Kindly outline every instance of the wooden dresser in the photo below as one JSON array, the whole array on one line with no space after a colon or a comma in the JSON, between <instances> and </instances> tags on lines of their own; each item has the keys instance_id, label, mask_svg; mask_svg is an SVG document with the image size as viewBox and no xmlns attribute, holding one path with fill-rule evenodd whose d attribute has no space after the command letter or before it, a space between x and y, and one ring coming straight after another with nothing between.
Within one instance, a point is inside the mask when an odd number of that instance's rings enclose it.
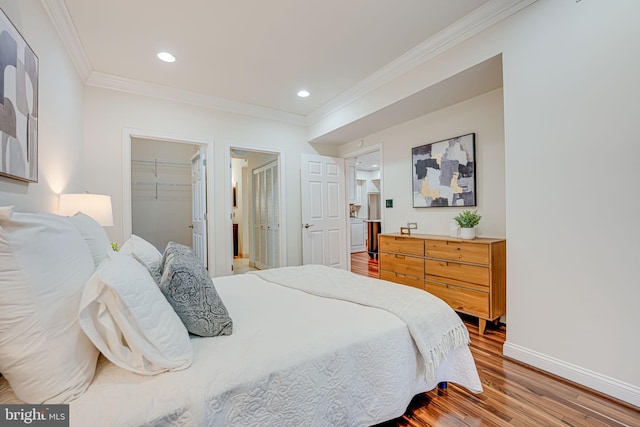
<instances>
[{"instance_id":1,"label":"wooden dresser","mask_svg":"<svg viewBox=\"0 0 640 427\"><path fill-rule=\"evenodd\" d=\"M465 240L435 235L402 235L397 233L379 235L379 270L380 278L425 290L447 302L453 309L479 318L479 332L483 335L487 322L496 320L506 312L506 243L505 239L477 238L473 240Z\"/></svg>"}]
</instances>

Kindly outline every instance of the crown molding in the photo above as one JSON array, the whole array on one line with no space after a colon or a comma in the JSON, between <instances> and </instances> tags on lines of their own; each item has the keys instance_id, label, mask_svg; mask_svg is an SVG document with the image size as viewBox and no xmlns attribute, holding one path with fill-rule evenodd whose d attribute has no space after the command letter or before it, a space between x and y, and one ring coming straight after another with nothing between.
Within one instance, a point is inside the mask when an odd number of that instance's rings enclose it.
<instances>
[{"instance_id":1,"label":"crown molding","mask_svg":"<svg viewBox=\"0 0 640 427\"><path fill-rule=\"evenodd\" d=\"M363 97L374 90L393 80L480 32L505 19L530 5L538 0L490 0L489 2L447 27L443 30L367 77L337 97L306 116L308 125L313 124L342 108Z\"/></svg>"},{"instance_id":2,"label":"crown molding","mask_svg":"<svg viewBox=\"0 0 640 427\"><path fill-rule=\"evenodd\" d=\"M69 54L78 74L85 84L115 90L210 108L298 125L306 126L306 120L304 116L225 99L128 79L96 72L92 68L65 4L63 0L40 0Z\"/></svg>"},{"instance_id":3,"label":"crown molding","mask_svg":"<svg viewBox=\"0 0 640 427\"><path fill-rule=\"evenodd\" d=\"M169 87L100 73L93 71L84 83L88 85L130 93L203 107L209 108L271 120L302 126L306 126L306 120L304 116L222 98L197 93Z\"/></svg>"},{"instance_id":4,"label":"crown molding","mask_svg":"<svg viewBox=\"0 0 640 427\"><path fill-rule=\"evenodd\" d=\"M69 13L63 0L40 0L62 40L81 79L88 85L126 92L262 118L303 126L313 124L380 87L498 22L514 14L538 0L491 0L487 3L361 81L337 97L306 116L281 111L216 97L119 77L93 71Z\"/></svg>"},{"instance_id":5,"label":"crown molding","mask_svg":"<svg viewBox=\"0 0 640 427\"><path fill-rule=\"evenodd\" d=\"M62 40L80 77L84 82L92 72L92 68L65 4L63 0L40 0L52 23Z\"/></svg>"}]
</instances>

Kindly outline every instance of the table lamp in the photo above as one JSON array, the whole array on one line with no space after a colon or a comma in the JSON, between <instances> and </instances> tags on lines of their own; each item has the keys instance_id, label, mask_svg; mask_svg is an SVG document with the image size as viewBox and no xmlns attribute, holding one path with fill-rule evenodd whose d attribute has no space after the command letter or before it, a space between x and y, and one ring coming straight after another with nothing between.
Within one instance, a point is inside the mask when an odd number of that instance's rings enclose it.
<instances>
[{"instance_id":1,"label":"table lamp","mask_svg":"<svg viewBox=\"0 0 640 427\"><path fill-rule=\"evenodd\" d=\"M82 212L96 220L101 226L114 226L111 200L111 196L85 193L83 194L60 194L58 213L63 216L73 216L78 212Z\"/></svg>"}]
</instances>

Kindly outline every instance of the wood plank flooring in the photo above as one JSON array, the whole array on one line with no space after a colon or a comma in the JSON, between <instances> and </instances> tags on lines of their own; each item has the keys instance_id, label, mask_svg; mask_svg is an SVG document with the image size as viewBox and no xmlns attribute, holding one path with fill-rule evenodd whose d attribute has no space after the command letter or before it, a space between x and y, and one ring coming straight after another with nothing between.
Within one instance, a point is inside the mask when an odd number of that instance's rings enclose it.
<instances>
[{"instance_id":1,"label":"wood plank flooring","mask_svg":"<svg viewBox=\"0 0 640 427\"><path fill-rule=\"evenodd\" d=\"M462 316L470 334L472 351L484 389L483 393L477 395L451 383L445 392L435 390L415 396L403 417L382 424L377 427L400 427L453 426L457 427L502 426L519 426L528 427L553 426L600 427L604 426L625 427L640 427L640 408L632 406L578 385L502 356L502 347L505 340L506 326L488 324L484 335L478 335L477 318ZM377 260L370 270L365 271L363 263L370 264L360 253L352 254L352 269L354 273L377 277Z\"/></svg>"},{"instance_id":2,"label":"wood plank flooring","mask_svg":"<svg viewBox=\"0 0 640 427\"><path fill-rule=\"evenodd\" d=\"M356 252L351 254L351 271L354 273L366 276L378 278L378 258L369 258L368 252L364 251L365 252Z\"/></svg>"}]
</instances>

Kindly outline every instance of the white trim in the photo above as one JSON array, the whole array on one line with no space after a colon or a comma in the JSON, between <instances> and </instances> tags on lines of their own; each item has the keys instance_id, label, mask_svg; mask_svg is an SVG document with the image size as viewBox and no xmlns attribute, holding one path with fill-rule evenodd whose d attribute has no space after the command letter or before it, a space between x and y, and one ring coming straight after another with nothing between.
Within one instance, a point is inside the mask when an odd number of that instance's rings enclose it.
<instances>
[{"instance_id":1,"label":"white trim","mask_svg":"<svg viewBox=\"0 0 640 427\"><path fill-rule=\"evenodd\" d=\"M307 126L313 124L427 61L530 5L538 0L490 0L485 4L359 82L332 100L306 116L281 111L226 99L119 77L93 71L90 63L63 0L40 0L62 40L81 78L88 85L138 94L146 96L215 109L303 126Z\"/></svg>"},{"instance_id":2,"label":"white trim","mask_svg":"<svg viewBox=\"0 0 640 427\"><path fill-rule=\"evenodd\" d=\"M275 148L267 148L248 145L227 143L225 146L225 165L231 165L231 150L234 149L271 154L277 156L280 191L279 202L280 227L279 228L280 239L279 250L280 248L279 259L280 267L288 266L287 257L286 230L287 226L286 211L286 206L285 202L286 196L285 188L286 180L284 167L285 161L285 153L283 149ZM230 260L225 268L227 268L226 275L234 274L230 267L233 265L232 238L232 225L233 221L231 217L233 211L232 204L232 186L231 167L226 168L225 179L225 200L227 224L227 239L228 245L226 245L228 252L226 259ZM250 180L253 180L253 175L249 174Z\"/></svg>"},{"instance_id":3,"label":"white trim","mask_svg":"<svg viewBox=\"0 0 640 427\"><path fill-rule=\"evenodd\" d=\"M85 84L98 87L126 92L193 105L283 122L296 125L306 126L306 118L301 115L226 99L148 83L124 78L94 71L87 56L75 27L63 0L40 0L61 39L79 75Z\"/></svg>"},{"instance_id":4,"label":"white trim","mask_svg":"<svg viewBox=\"0 0 640 427\"><path fill-rule=\"evenodd\" d=\"M505 342L503 348L503 355L543 370L611 396L636 406L640 407L640 387L609 377L532 350L509 342Z\"/></svg>"},{"instance_id":5,"label":"white trim","mask_svg":"<svg viewBox=\"0 0 640 427\"><path fill-rule=\"evenodd\" d=\"M131 183L131 138L141 138L206 146L207 176L207 245L209 274L216 277L215 232L213 226L215 218L214 203L214 140L178 135L164 132L129 128L123 128L122 135L122 242L130 237L132 230Z\"/></svg>"},{"instance_id":6,"label":"white trim","mask_svg":"<svg viewBox=\"0 0 640 427\"><path fill-rule=\"evenodd\" d=\"M307 125L304 116L240 102L174 88L125 78L93 71L86 81L87 85L93 86L176 102L240 114L302 126Z\"/></svg>"},{"instance_id":7,"label":"white trim","mask_svg":"<svg viewBox=\"0 0 640 427\"><path fill-rule=\"evenodd\" d=\"M446 28L359 82L332 100L306 116L308 125L314 124L333 113L352 103L378 88L390 82L420 65L432 59L436 56L523 9L538 0L491 0Z\"/></svg>"},{"instance_id":8,"label":"white trim","mask_svg":"<svg viewBox=\"0 0 640 427\"><path fill-rule=\"evenodd\" d=\"M40 0L52 23L59 35L81 79L85 81L93 71L89 60L85 52L72 20L65 5L64 0Z\"/></svg>"}]
</instances>

